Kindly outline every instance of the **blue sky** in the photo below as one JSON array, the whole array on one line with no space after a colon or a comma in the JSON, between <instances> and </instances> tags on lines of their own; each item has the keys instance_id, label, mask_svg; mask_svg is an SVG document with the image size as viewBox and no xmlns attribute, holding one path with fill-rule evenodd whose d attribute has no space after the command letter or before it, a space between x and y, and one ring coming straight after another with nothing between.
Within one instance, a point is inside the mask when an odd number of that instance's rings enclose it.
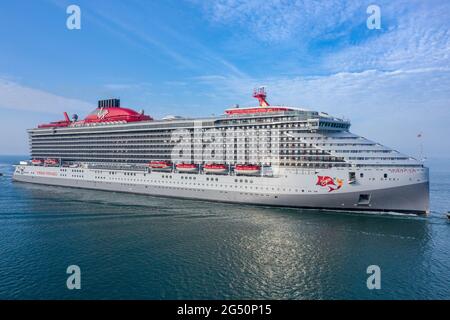
<instances>
[{"instance_id":1,"label":"blue sky","mask_svg":"<svg viewBox=\"0 0 450 320\"><path fill-rule=\"evenodd\" d=\"M53 0L31 1L10 1L0 2L0 154L24 154L28 152L26 129L39 123L61 119L63 110L83 116L93 109L98 98L120 97L123 105L143 110L157 118L170 114L193 116L219 115L232 104L255 105L250 93L255 86L266 85L269 93L269 102L310 108L352 120L352 131L417 157L419 150L418 132L422 132L425 154L430 157L450 157L450 1L353 1L209 0L120 1L114 0L76 1ZM66 25L66 7L76 3L81 9L81 30L67 30ZM381 30L368 30L366 8L373 3L381 8Z\"/></svg>"}]
</instances>

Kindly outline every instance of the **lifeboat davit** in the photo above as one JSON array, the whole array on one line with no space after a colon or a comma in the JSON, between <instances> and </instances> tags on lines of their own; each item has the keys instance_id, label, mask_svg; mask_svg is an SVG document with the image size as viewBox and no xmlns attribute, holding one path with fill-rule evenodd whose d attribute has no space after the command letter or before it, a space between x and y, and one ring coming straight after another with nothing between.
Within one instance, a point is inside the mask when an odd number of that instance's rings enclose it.
<instances>
[{"instance_id":1,"label":"lifeboat davit","mask_svg":"<svg viewBox=\"0 0 450 320\"><path fill-rule=\"evenodd\" d=\"M205 173L216 174L226 174L228 171L228 166L227 166L224 164L206 164L203 166L203 170Z\"/></svg>"},{"instance_id":2,"label":"lifeboat davit","mask_svg":"<svg viewBox=\"0 0 450 320\"><path fill-rule=\"evenodd\" d=\"M177 171L180 172L189 173L193 173L198 172L198 166L195 164L190 164L180 163L182 164L177 164L176 167Z\"/></svg>"},{"instance_id":3,"label":"lifeboat davit","mask_svg":"<svg viewBox=\"0 0 450 320\"><path fill-rule=\"evenodd\" d=\"M56 159L46 159L45 161L44 159L44 164L47 166L55 166L59 165L59 161Z\"/></svg>"},{"instance_id":4,"label":"lifeboat davit","mask_svg":"<svg viewBox=\"0 0 450 320\"><path fill-rule=\"evenodd\" d=\"M36 166L44 164L43 163L43 161L39 159L32 159L31 162L32 165L36 165Z\"/></svg>"},{"instance_id":5,"label":"lifeboat davit","mask_svg":"<svg viewBox=\"0 0 450 320\"><path fill-rule=\"evenodd\" d=\"M259 174L261 169L260 166L256 165L236 165L234 169L235 173L241 175L254 175Z\"/></svg>"},{"instance_id":6,"label":"lifeboat davit","mask_svg":"<svg viewBox=\"0 0 450 320\"><path fill-rule=\"evenodd\" d=\"M153 170L158 171L171 171L172 169L172 163L168 161L152 161L149 163L149 167Z\"/></svg>"}]
</instances>

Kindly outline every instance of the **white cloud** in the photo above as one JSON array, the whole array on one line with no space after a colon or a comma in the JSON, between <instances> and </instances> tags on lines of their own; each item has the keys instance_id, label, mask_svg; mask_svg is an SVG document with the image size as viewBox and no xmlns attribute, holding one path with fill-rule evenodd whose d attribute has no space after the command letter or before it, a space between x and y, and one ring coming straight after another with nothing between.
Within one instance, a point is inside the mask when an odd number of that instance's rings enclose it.
<instances>
[{"instance_id":1,"label":"white cloud","mask_svg":"<svg viewBox=\"0 0 450 320\"><path fill-rule=\"evenodd\" d=\"M258 0L249 0L245 1L237 0L224 0L210 1L192 0L190 1L203 7L206 17L210 22L231 25L236 25L251 32L256 37L263 41L272 42L277 42L285 40L289 40L294 37L299 37L303 39L310 39L320 34L326 33L338 27L343 23L349 21L349 18L357 14L356 9L363 7L358 2L294 0L295 1L271 0L262 1Z\"/></svg>"},{"instance_id":2,"label":"white cloud","mask_svg":"<svg viewBox=\"0 0 450 320\"><path fill-rule=\"evenodd\" d=\"M0 108L48 113L60 114L65 111L72 112L89 111L94 108L94 105L84 101L63 97L41 90L28 87L12 81L4 79L0 79Z\"/></svg>"},{"instance_id":3,"label":"white cloud","mask_svg":"<svg viewBox=\"0 0 450 320\"><path fill-rule=\"evenodd\" d=\"M103 85L103 88L108 90L115 91L121 91L138 89L139 90L147 90L152 87L151 83L144 82L140 82L138 83L108 83Z\"/></svg>"},{"instance_id":4,"label":"white cloud","mask_svg":"<svg viewBox=\"0 0 450 320\"><path fill-rule=\"evenodd\" d=\"M166 22L163 17L155 17L154 12L150 12L148 8L138 3L127 4L120 16L114 16L108 11L92 7L88 16L90 20L116 36L154 57L155 49L168 57L177 63L181 67L196 71L205 69L205 65L212 70L219 69L225 74L232 74L237 76L246 77L246 74L235 65L207 46L203 45L200 41L184 32L170 27ZM146 18L145 24L139 23L139 19L133 19L133 17L143 17L141 16L153 17L151 24ZM125 11L128 11L128 17Z\"/></svg>"},{"instance_id":5,"label":"white cloud","mask_svg":"<svg viewBox=\"0 0 450 320\"><path fill-rule=\"evenodd\" d=\"M414 68L432 66L450 65L450 32L449 23L450 2L436 0L426 1L412 0L386 1L382 0L375 2L381 9L381 30L368 30L366 26L367 13L366 9L370 2L348 1L314 1L250 0L246 1L232 0L204 1L190 0L203 8L205 18L213 24L236 30L237 34L233 37L234 45L240 47L239 41L246 42L254 37L267 45L266 50L273 53L279 45L289 49L291 68L295 68L300 61L315 57L317 64L317 71L334 73L345 71L358 71L370 69L393 70L401 68ZM280 64L276 59L272 64Z\"/></svg>"},{"instance_id":6,"label":"white cloud","mask_svg":"<svg viewBox=\"0 0 450 320\"><path fill-rule=\"evenodd\" d=\"M352 70L362 70L372 68L380 69L417 68L444 66L450 66L450 36L449 23L450 1L429 1L417 3L416 1L400 5L394 1L382 5L382 25L385 30L381 31L370 31L375 33L379 32L378 36L368 38L360 44L349 46L328 55L322 67L335 71Z\"/></svg>"}]
</instances>

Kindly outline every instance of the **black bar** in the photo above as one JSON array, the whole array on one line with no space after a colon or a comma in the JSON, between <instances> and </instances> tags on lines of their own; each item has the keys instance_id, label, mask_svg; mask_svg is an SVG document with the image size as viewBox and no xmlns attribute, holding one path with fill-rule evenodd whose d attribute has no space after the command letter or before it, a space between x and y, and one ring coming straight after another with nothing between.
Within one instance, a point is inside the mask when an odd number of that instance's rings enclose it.
<instances>
[{"instance_id":1,"label":"black bar","mask_svg":"<svg viewBox=\"0 0 450 320\"><path fill-rule=\"evenodd\" d=\"M284 300L213 300L164 300L134 301L130 300L114 301L104 301L81 300L61 301L0 301L0 307L4 313L9 306L16 316L23 312L29 315L29 311L54 310L54 306L63 308L73 316L77 315L86 316L85 307L89 309L90 314L97 306L99 312L113 312L115 316L123 315L128 318L131 310L134 315L141 311L145 319L275 319L316 319L331 314L333 318L355 316L360 319L377 317L384 318L396 309L402 313L402 318L410 315L413 316L422 311L429 310L437 312L440 307L445 313L450 305L449 301L414 301L410 300L392 301L381 300L375 301L362 300L350 301ZM58 318L64 319L64 312Z\"/></svg>"}]
</instances>

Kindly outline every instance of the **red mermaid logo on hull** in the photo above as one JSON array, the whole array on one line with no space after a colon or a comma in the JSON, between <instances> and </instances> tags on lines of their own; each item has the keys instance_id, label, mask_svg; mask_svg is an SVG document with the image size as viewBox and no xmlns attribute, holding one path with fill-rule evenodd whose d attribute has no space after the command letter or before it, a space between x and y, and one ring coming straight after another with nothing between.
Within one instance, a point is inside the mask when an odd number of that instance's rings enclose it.
<instances>
[{"instance_id":1,"label":"red mermaid logo on hull","mask_svg":"<svg viewBox=\"0 0 450 320\"><path fill-rule=\"evenodd\" d=\"M329 188L328 192L331 192L340 189L343 185L343 179L333 178L329 176L318 176L318 179L316 185L318 185L322 187L327 187Z\"/></svg>"}]
</instances>

